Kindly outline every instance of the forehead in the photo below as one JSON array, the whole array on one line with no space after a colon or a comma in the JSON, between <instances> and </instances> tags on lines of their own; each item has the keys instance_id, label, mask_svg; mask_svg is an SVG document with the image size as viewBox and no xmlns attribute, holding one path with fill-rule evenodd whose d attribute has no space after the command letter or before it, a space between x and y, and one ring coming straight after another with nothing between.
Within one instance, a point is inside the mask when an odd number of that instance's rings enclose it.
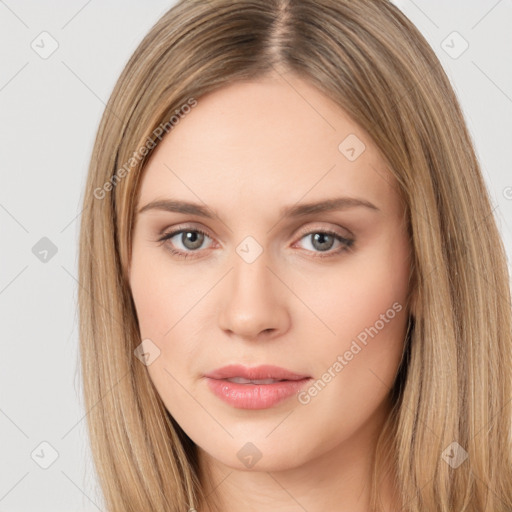
<instances>
[{"instance_id":1,"label":"forehead","mask_svg":"<svg viewBox=\"0 0 512 512\"><path fill-rule=\"evenodd\" d=\"M245 209L275 203L277 209L282 205L304 200L308 202L338 195L350 195L362 197L389 210L396 201L393 178L373 141L367 135L341 108L306 81L290 75L283 77L274 75L260 80L235 83L199 98L198 103L162 140L154 151L145 169L139 204L169 195L192 201L202 201L220 212L228 204Z\"/></svg>"}]
</instances>

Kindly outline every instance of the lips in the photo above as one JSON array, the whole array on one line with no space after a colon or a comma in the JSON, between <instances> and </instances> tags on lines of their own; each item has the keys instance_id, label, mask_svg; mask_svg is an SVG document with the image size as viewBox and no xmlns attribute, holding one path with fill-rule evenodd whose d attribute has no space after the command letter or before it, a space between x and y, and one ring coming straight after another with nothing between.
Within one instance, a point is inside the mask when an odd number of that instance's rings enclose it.
<instances>
[{"instance_id":1,"label":"lips","mask_svg":"<svg viewBox=\"0 0 512 512\"><path fill-rule=\"evenodd\" d=\"M240 409L266 409L277 405L300 391L312 377L295 373L280 367L268 365L264 365L256 367L247 367L240 365L230 365L218 369L204 375L209 389L219 398L231 406Z\"/></svg>"},{"instance_id":2,"label":"lips","mask_svg":"<svg viewBox=\"0 0 512 512\"><path fill-rule=\"evenodd\" d=\"M308 375L298 374L277 366L269 365L262 365L255 367L248 367L241 365L229 365L217 369L205 375L205 377L216 379L244 379L250 381L266 380L277 381L288 380L292 381L304 379L309 377Z\"/></svg>"}]
</instances>

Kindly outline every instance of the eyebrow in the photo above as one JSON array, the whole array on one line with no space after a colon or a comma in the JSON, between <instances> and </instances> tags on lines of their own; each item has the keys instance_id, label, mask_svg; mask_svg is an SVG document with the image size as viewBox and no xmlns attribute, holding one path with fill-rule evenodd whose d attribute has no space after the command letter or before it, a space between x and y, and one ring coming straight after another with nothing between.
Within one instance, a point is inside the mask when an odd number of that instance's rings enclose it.
<instances>
[{"instance_id":1,"label":"eyebrow","mask_svg":"<svg viewBox=\"0 0 512 512\"><path fill-rule=\"evenodd\" d=\"M280 216L284 218L288 218L305 216L313 214L337 210L344 210L356 207L365 207L374 211L380 211L380 209L372 203L364 199L348 197L338 197L315 202L292 205L283 207L280 211ZM163 199L150 202L139 210L138 215L149 210L156 210L181 213L195 215L212 219L217 216L215 211L200 204L185 201L170 199Z\"/></svg>"}]
</instances>

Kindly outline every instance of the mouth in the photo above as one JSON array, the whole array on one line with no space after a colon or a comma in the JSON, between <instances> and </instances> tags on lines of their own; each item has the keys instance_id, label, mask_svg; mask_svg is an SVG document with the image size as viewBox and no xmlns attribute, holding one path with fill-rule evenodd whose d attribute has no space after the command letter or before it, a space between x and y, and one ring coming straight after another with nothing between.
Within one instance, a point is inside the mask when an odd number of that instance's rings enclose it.
<instances>
[{"instance_id":1,"label":"mouth","mask_svg":"<svg viewBox=\"0 0 512 512\"><path fill-rule=\"evenodd\" d=\"M303 379L309 377L308 375L296 373L281 367L272 365L262 365L254 367L249 367L241 365L227 365L205 374L206 377L216 379L243 379L251 381L267 380L278 381L286 380L291 381Z\"/></svg>"},{"instance_id":2,"label":"mouth","mask_svg":"<svg viewBox=\"0 0 512 512\"><path fill-rule=\"evenodd\" d=\"M211 392L226 403L235 408L244 409L265 409L275 406L299 392L311 378L310 376L293 372L277 366L266 365L255 367L247 367L240 365L229 365L210 372L204 375Z\"/></svg>"},{"instance_id":3,"label":"mouth","mask_svg":"<svg viewBox=\"0 0 512 512\"><path fill-rule=\"evenodd\" d=\"M286 381L288 379L253 379L255 380L248 379L241 377L232 377L234 378L221 379L230 382L241 384L259 384L257 385L266 384L273 384L273 383Z\"/></svg>"}]
</instances>

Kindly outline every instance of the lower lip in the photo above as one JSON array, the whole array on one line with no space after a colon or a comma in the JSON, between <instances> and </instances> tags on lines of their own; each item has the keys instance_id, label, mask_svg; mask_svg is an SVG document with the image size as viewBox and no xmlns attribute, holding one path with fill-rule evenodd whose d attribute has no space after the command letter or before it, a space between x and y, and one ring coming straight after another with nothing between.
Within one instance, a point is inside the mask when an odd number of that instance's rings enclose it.
<instances>
[{"instance_id":1,"label":"lower lip","mask_svg":"<svg viewBox=\"0 0 512 512\"><path fill-rule=\"evenodd\" d=\"M232 382L222 379L207 378L206 379L209 387L212 392L221 399L233 407L243 409L264 409L272 407L295 394L311 379L307 378L291 381L281 381L270 384L241 384Z\"/></svg>"}]
</instances>

